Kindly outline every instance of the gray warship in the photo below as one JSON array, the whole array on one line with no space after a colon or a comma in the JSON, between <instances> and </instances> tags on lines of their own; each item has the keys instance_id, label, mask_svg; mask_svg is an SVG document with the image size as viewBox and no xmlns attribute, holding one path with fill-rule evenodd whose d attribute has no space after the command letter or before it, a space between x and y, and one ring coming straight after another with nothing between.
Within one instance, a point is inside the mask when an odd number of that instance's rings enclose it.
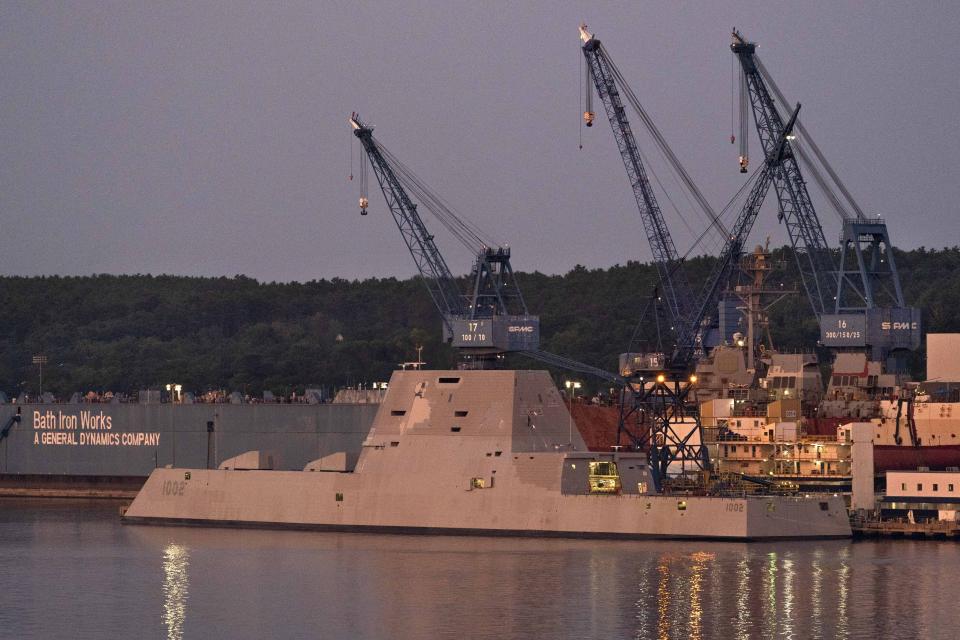
<instances>
[{"instance_id":1,"label":"gray warship","mask_svg":"<svg viewBox=\"0 0 960 640\"><path fill-rule=\"evenodd\" d=\"M309 462L301 472L259 469L264 456L254 452L224 462L219 469L161 468L154 470L123 516L123 523L419 533L628 538L699 538L737 541L850 537L851 531L842 497L762 496L655 491L645 454L637 452L588 452L555 386L545 371L479 370L447 371L408 370L396 371L356 460L343 451Z\"/></svg>"}]
</instances>

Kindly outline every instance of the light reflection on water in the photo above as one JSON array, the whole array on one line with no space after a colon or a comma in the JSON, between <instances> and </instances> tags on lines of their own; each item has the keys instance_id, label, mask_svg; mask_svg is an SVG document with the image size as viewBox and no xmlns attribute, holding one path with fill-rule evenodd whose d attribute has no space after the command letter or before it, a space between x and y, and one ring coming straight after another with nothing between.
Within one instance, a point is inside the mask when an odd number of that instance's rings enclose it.
<instances>
[{"instance_id":1,"label":"light reflection on water","mask_svg":"<svg viewBox=\"0 0 960 640\"><path fill-rule=\"evenodd\" d=\"M950 542L781 542L750 545L690 542L633 542L425 537L133 527L119 526L114 507L12 503L0 502L0 583L16 589L0 611L0 637L111 637L182 638L212 637L437 638L795 638L954 637L960 618L951 582L960 571L960 545Z\"/></svg>"},{"instance_id":2,"label":"light reflection on water","mask_svg":"<svg viewBox=\"0 0 960 640\"><path fill-rule=\"evenodd\" d=\"M705 571L714 558L714 554L700 551L691 554L690 559L692 563L690 583L690 631L688 637L694 640L701 640L703 631L701 625L703 616L702 587Z\"/></svg>"},{"instance_id":3,"label":"light reflection on water","mask_svg":"<svg viewBox=\"0 0 960 640\"><path fill-rule=\"evenodd\" d=\"M736 605L737 616L735 626L737 640L750 638L750 629L752 624L751 615L749 608L749 604L751 593L751 586L750 565L748 557L743 557L737 563L737 585L735 591L737 595L737 607Z\"/></svg>"},{"instance_id":4,"label":"light reflection on water","mask_svg":"<svg viewBox=\"0 0 960 640\"><path fill-rule=\"evenodd\" d=\"M818 548L812 554L810 575L811 583L811 630L813 635L818 637L822 636L823 630L821 622L821 617L823 610L823 606L821 602L823 583L823 550Z\"/></svg>"},{"instance_id":5,"label":"light reflection on water","mask_svg":"<svg viewBox=\"0 0 960 640\"><path fill-rule=\"evenodd\" d=\"M186 614L186 604L188 595L189 579L187 571L189 563L189 553L186 547L175 544L169 544L163 552L163 565L164 621L167 627L167 637L171 640L181 640L183 636L183 627Z\"/></svg>"}]
</instances>

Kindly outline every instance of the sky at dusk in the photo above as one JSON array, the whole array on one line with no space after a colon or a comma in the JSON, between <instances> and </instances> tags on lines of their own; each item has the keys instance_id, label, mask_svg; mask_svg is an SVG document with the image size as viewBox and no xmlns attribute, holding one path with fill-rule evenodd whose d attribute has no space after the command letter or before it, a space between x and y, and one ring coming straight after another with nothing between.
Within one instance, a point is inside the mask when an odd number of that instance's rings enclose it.
<instances>
[{"instance_id":1,"label":"sky at dusk","mask_svg":"<svg viewBox=\"0 0 960 640\"><path fill-rule=\"evenodd\" d=\"M358 215L359 184L347 175L359 174L360 148L351 135L347 117L355 110L376 127L376 137L472 222L512 249L516 270L564 273L578 263L593 268L651 258L620 157L602 112L592 129L580 131L581 54L576 26L583 20L603 43L674 150L716 210L744 183L731 143L731 26L759 44L758 53L789 99L803 103L801 119L866 212L886 218L894 244L906 249L960 245L960 181L955 152L960 149L959 6L951 3L755 2L678 3L292 2L7 2L0 4L0 72L5 81L0 114L0 271L3 275L139 273L221 276L244 274L264 280L409 276L416 270L374 182L370 188L370 216ZM679 251L685 254L700 231L683 195L660 196ZM788 243L770 197L751 238ZM467 272L472 257L436 225L439 243L455 273ZM835 243L840 227L835 214L820 212L828 240ZM760 150L751 124L753 158Z\"/></svg>"}]
</instances>

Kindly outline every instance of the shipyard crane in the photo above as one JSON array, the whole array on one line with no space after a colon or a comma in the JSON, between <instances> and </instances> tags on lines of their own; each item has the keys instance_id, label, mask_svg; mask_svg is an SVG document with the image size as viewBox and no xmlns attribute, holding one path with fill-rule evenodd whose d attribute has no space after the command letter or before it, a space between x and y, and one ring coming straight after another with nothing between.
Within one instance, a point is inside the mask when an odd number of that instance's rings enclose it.
<instances>
[{"instance_id":1,"label":"shipyard crane","mask_svg":"<svg viewBox=\"0 0 960 640\"><path fill-rule=\"evenodd\" d=\"M716 227L728 233L659 133L597 38L581 24L580 36L586 63L586 107L583 118L587 126L593 125L592 92L594 88L603 104L634 195L658 273L666 306L677 340L670 357L660 353L626 353L620 355L620 372L631 380L622 395L617 444L625 434L633 448L646 451L656 488L660 490L672 467L679 464L681 473L688 471L687 464L701 470L709 469L709 456L705 447L694 392L696 377L680 374L690 363L686 360L693 352L692 343L699 334L702 315L695 318L693 314L698 305L684 272L682 263L647 174L621 98L621 88L665 154ZM689 340L691 348L681 345Z\"/></svg>"},{"instance_id":2,"label":"shipyard crane","mask_svg":"<svg viewBox=\"0 0 960 640\"><path fill-rule=\"evenodd\" d=\"M692 290L684 273L681 260L648 177L621 98L618 83L622 78L599 41L587 30L586 25L581 25L580 33L587 72L587 107L583 117L588 125L592 125L594 117L592 106L591 79L602 102L612 128L615 140L626 170L658 273L669 317L675 328L689 318L694 304Z\"/></svg>"},{"instance_id":3,"label":"shipyard crane","mask_svg":"<svg viewBox=\"0 0 960 640\"><path fill-rule=\"evenodd\" d=\"M664 478L672 463L691 459L701 468L708 468L706 452L701 443L697 411L689 395L693 386L682 380L682 372L689 372L703 348L704 321L718 304L721 294L733 275L776 170L780 163L799 110L799 104L759 171L751 178L753 184L732 227L727 230L677 159L598 39L581 24L580 35L587 66L587 103L583 121L591 127L594 119L591 98L594 87L603 103L633 190L666 297L676 339L670 354L622 354L621 373L640 379L631 388L632 403L622 405L618 436L625 433L636 448L647 449L658 479ZM707 230L718 229L723 237L723 245L713 270L698 293L694 295L682 271L682 260L678 255L644 167L620 94L625 96L705 213L710 223ZM648 428L627 426L634 421L650 424ZM749 183L730 202L736 201ZM662 372L673 369L669 377ZM690 420L698 425L691 429Z\"/></svg>"},{"instance_id":4,"label":"shipyard crane","mask_svg":"<svg viewBox=\"0 0 960 640\"><path fill-rule=\"evenodd\" d=\"M885 221L880 218L867 218L800 122L794 125L841 194L836 194L797 140L787 140L772 180L779 202L779 219L786 226L806 293L820 324L821 344L843 349L870 347L874 358L883 360L898 350L917 349L920 338L920 314L918 309L906 306ZM761 145L767 158L785 136L786 125L776 105L786 106L787 101L756 54L756 46L734 29L731 49L740 64L744 89L747 93ZM801 160L841 217L842 225L839 263L835 260L812 202L797 160ZM745 152L741 152L740 164L743 169L748 162Z\"/></svg>"},{"instance_id":5,"label":"shipyard crane","mask_svg":"<svg viewBox=\"0 0 960 640\"><path fill-rule=\"evenodd\" d=\"M475 366L486 366L504 353L515 352L554 366L598 377L609 382L621 383L621 377L598 368L539 349L539 317L529 313L513 272L509 247L494 246L477 227L456 214L453 209L373 136L373 126L364 124L355 112L350 119L353 132L363 147L395 222L443 321L445 339ZM468 249L476 252L468 294L463 293L418 211L418 206L411 197L411 193ZM365 214L369 204L365 184L361 186L360 211ZM362 165L361 182L365 183L365 165Z\"/></svg>"},{"instance_id":6,"label":"shipyard crane","mask_svg":"<svg viewBox=\"0 0 960 640\"><path fill-rule=\"evenodd\" d=\"M733 227L727 229L711 207L680 163L599 40L581 24L580 36L587 65L587 105L584 118L586 124L591 127L595 116L592 110L591 92L595 89L603 104L632 187L660 280L675 335L675 342L665 364L681 369L689 368L703 348L704 319L714 312L722 292L732 276L769 186L772 175L772 163L782 152L783 144L776 145L770 152L770 159L754 177L755 182ZM634 109L709 220L707 231L718 230L723 238L719 257L712 272L698 292L694 293L683 271L682 259L678 254L644 166L642 157L625 110L621 93ZM621 370L631 370L629 362L637 360L636 354L624 354Z\"/></svg>"},{"instance_id":7,"label":"shipyard crane","mask_svg":"<svg viewBox=\"0 0 960 640\"><path fill-rule=\"evenodd\" d=\"M723 289L731 280L738 266L749 235L758 216L760 209L778 168L782 164L800 109L798 103L777 141L765 159L762 167L756 175L752 186L743 206L728 235L717 261L698 298L690 322L682 324L674 354L674 359L680 362L691 362L696 346L696 336L702 321L718 303Z\"/></svg>"}]
</instances>

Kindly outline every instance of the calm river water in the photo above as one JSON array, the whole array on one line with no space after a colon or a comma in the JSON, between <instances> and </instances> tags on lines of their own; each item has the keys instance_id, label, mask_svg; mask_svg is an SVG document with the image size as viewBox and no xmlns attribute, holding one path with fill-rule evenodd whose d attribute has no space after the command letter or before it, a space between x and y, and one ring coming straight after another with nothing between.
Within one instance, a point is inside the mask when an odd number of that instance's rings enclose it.
<instances>
[{"instance_id":1,"label":"calm river water","mask_svg":"<svg viewBox=\"0 0 960 640\"><path fill-rule=\"evenodd\" d=\"M960 638L960 543L914 541L741 544L686 542L639 542L427 537L121 526L116 503L94 503L0 500L0 637L9 638L701 638Z\"/></svg>"}]
</instances>

